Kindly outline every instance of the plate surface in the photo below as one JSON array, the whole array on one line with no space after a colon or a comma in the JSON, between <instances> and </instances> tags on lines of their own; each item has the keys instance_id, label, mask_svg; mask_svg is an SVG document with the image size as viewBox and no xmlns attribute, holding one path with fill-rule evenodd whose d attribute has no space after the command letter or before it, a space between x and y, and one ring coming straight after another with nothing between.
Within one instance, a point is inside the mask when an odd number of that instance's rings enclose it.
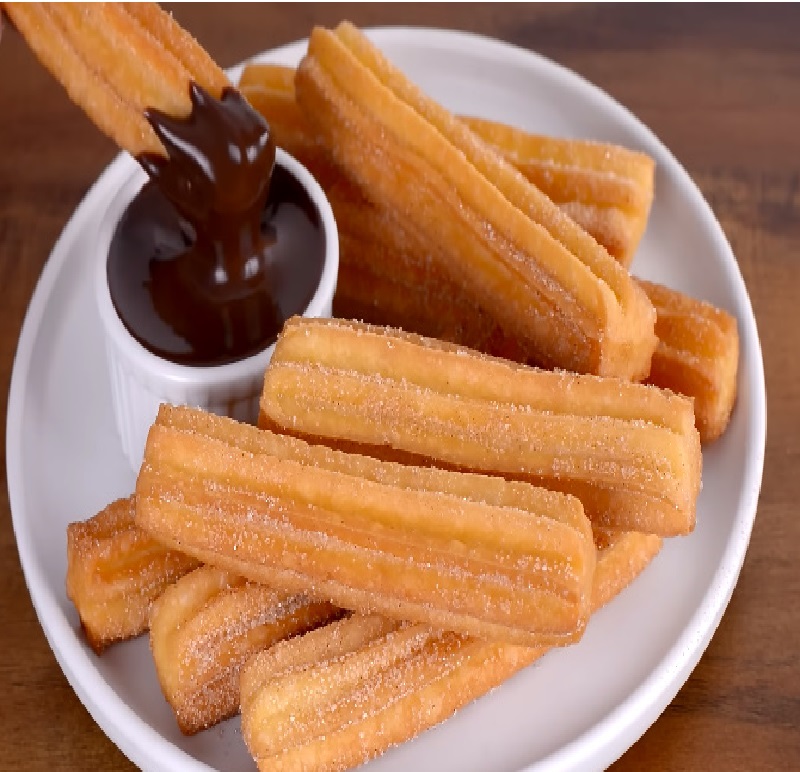
<instances>
[{"instance_id":1,"label":"plate surface","mask_svg":"<svg viewBox=\"0 0 800 772\"><path fill-rule=\"evenodd\" d=\"M671 701L703 653L731 596L750 537L761 482L765 437L765 396L763 366L754 317L740 272L720 226L688 175L651 132L615 101L573 73L531 53L485 38L449 31L395 28L371 31L371 38L426 92L456 112L476 114L547 134L614 142L649 153L657 160L656 197L649 226L634 264L634 272L718 304L738 317L741 343L738 404L727 433L704 453L704 483L698 506L698 526L691 536L671 541L638 581L593 619L580 645L553 652L441 726L369 764L370 770L568 770L604 768L633 744ZM181 736L158 685L146 637L116 646L98 659L83 642L76 612L65 596L66 524L89 516L133 489L134 480L115 434L104 349L88 276L92 239L107 200L133 161L123 156L111 164L79 206L54 249L32 299L19 342L10 391L7 433L8 478L14 527L23 569L41 624L67 678L98 724L132 761L145 770L254 770L235 719L190 739ZM304 53L304 41L273 51L258 58L294 65Z\"/></svg>"}]
</instances>

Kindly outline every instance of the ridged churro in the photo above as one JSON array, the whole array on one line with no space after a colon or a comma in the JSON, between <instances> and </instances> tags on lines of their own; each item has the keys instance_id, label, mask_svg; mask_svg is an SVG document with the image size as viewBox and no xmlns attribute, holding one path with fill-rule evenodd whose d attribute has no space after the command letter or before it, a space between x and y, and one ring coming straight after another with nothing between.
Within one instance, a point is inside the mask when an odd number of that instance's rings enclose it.
<instances>
[{"instance_id":1,"label":"ridged churro","mask_svg":"<svg viewBox=\"0 0 800 772\"><path fill-rule=\"evenodd\" d=\"M528 179L591 235L627 268L630 264L646 225L653 197L654 183L654 162L649 156L612 144L542 136L481 118L462 116L462 120L479 136L494 147ZM249 64L243 71L239 87L248 100L269 122L275 134L276 142L314 171L321 169L326 185L337 177L331 171L324 147L296 102L294 83L295 69L277 64Z\"/></svg>"},{"instance_id":2,"label":"ridged churro","mask_svg":"<svg viewBox=\"0 0 800 772\"><path fill-rule=\"evenodd\" d=\"M494 147L530 181L589 233L626 267L630 265L647 223L654 193L654 162L650 156L606 143L546 137L480 118L464 116L463 121L479 136Z\"/></svg>"},{"instance_id":3,"label":"ridged churro","mask_svg":"<svg viewBox=\"0 0 800 772\"><path fill-rule=\"evenodd\" d=\"M567 644L580 638L587 613L596 553L589 524L576 498L490 477L394 464L332 450L193 410L163 408L149 436L137 485L137 524L165 543L176 546L203 561L275 587L328 599L340 607L513 642Z\"/></svg>"},{"instance_id":4,"label":"ridged churro","mask_svg":"<svg viewBox=\"0 0 800 772\"><path fill-rule=\"evenodd\" d=\"M341 181L329 188L328 196L336 215L340 244L340 267L334 304L334 315L381 324L386 324L480 349L486 348L494 338L504 337L493 318L476 306L457 284L427 257L424 243L412 229L406 227L387 209L374 206L367 202L353 186Z\"/></svg>"},{"instance_id":5,"label":"ridged churro","mask_svg":"<svg viewBox=\"0 0 800 772\"><path fill-rule=\"evenodd\" d=\"M653 330L655 313L645 294L632 282L626 270L551 201L463 123L420 92L353 27L344 23L333 32L317 28L311 35L308 52L296 74L297 100L343 169L373 202L385 206L419 232L431 256L508 334L533 350L539 364L634 379L645 378L656 342Z\"/></svg>"},{"instance_id":6,"label":"ridged churro","mask_svg":"<svg viewBox=\"0 0 800 772\"><path fill-rule=\"evenodd\" d=\"M66 584L67 596L74 603L89 644L98 655L112 643L134 637L147 630L150 607L155 599L171 584L198 565L197 561L178 551L168 549L134 524L135 505L133 498L124 498L114 502L89 520L69 524L67 530L67 566Z\"/></svg>"},{"instance_id":7,"label":"ridged churro","mask_svg":"<svg viewBox=\"0 0 800 772\"><path fill-rule=\"evenodd\" d=\"M260 770L274 772L299 769L326 772L357 766L441 722L463 706L490 690L547 652L545 648L527 648L499 642L487 642L375 617L357 615L275 646L253 657L242 670L241 689L242 733ZM594 578L593 607L594 611L622 590L643 570L660 548L659 537L622 533L604 539Z\"/></svg>"},{"instance_id":8,"label":"ridged churro","mask_svg":"<svg viewBox=\"0 0 800 772\"><path fill-rule=\"evenodd\" d=\"M242 666L251 656L281 640L303 633L331 620L342 613L328 603L313 601L306 596L277 591L210 566L201 566L169 587L153 605L150 622L150 643L162 691L174 712L181 731L185 734L193 734L233 715L239 711L239 673Z\"/></svg>"},{"instance_id":9,"label":"ridged churro","mask_svg":"<svg viewBox=\"0 0 800 772\"><path fill-rule=\"evenodd\" d=\"M646 291L658 313L656 327L659 343L653 357L649 381L653 383L693 398L697 426L702 442L709 442L718 438L726 428L735 402L739 351L738 331L735 318L723 310L666 287L641 280L640 285Z\"/></svg>"},{"instance_id":10,"label":"ridged churro","mask_svg":"<svg viewBox=\"0 0 800 772\"><path fill-rule=\"evenodd\" d=\"M686 534L693 529L701 475L701 454L691 400L653 387L624 381L529 368L429 338L342 320L316 320L295 318L285 324L266 374L261 409L263 419L295 435L375 455L505 476L577 495L595 526L670 535Z\"/></svg>"},{"instance_id":11,"label":"ridged churro","mask_svg":"<svg viewBox=\"0 0 800 772\"><path fill-rule=\"evenodd\" d=\"M152 109L177 117L186 117L191 111L190 84L195 83L217 98L230 83L226 76L199 44L166 13L154 3L4 3L3 7L38 58L100 129L134 156L147 153L164 155L164 148L148 122L144 111Z\"/></svg>"}]
</instances>

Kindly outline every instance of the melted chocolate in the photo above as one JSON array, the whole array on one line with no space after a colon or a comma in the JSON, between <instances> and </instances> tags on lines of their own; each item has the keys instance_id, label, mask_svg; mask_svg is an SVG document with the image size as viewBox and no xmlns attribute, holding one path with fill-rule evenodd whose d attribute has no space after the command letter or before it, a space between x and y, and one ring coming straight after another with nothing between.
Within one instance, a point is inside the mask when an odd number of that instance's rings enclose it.
<instances>
[{"instance_id":1,"label":"melted chocolate","mask_svg":"<svg viewBox=\"0 0 800 772\"><path fill-rule=\"evenodd\" d=\"M108 277L111 296L119 316L131 334L151 352L177 363L201 366L226 364L259 352L274 342L286 318L303 311L310 301L321 277L325 245L319 212L301 185L285 169L274 165L275 150L268 125L234 89L227 89L218 101L193 84L191 116L177 120L152 110L147 115L169 156L142 156L138 159L151 178L127 208L116 229L109 251Z\"/></svg>"}]
</instances>

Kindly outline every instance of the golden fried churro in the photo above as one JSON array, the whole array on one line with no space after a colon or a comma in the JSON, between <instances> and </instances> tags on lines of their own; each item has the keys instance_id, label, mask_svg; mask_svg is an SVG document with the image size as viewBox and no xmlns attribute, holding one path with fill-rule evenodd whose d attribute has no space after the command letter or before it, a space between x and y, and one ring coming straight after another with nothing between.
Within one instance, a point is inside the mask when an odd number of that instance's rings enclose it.
<instances>
[{"instance_id":1,"label":"golden fried churro","mask_svg":"<svg viewBox=\"0 0 800 772\"><path fill-rule=\"evenodd\" d=\"M649 156L614 145L587 141L546 137L480 118L464 117L464 121L473 131L503 154L523 175L567 213L626 267L630 265L648 219L654 193L654 162Z\"/></svg>"},{"instance_id":2,"label":"golden fried churro","mask_svg":"<svg viewBox=\"0 0 800 772\"><path fill-rule=\"evenodd\" d=\"M647 222L653 197L654 162L649 156L611 144L541 136L481 118L461 117L472 131L494 147L525 176L591 235L626 267L630 265ZM294 68L273 64L250 64L244 69L239 86L252 105L269 121L279 144L314 170L319 164L320 144L295 100ZM330 171L326 169L326 180L332 179Z\"/></svg>"},{"instance_id":3,"label":"golden fried churro","mask_svg":"<svg viewBox=\"0 0 800 772\"><path fill-rule=\"evenodd\" d=\"M242 732L249 749L261 770L342 770L364 762L434 726L544 654L546 649L487 642L370 616L357 615L275 646L253 657L242 670L241 687ZM593 605L595 611L629 584L659 551L661 539L651 535L622 533L605 537L594 578Z\"/></svg>"},{"instance_id":4,"label":"golden fried churro","mask_svg":"<svg viewBox=\"0 0 800 772\"><path fill-rule=\"evenodd\" d=\"M152 603L170 584L198 565L197 561L179 552L166 548L134 524L135 505L132 497L115 501L88 521L69 524L67 530L67 554L68 564L66 580L67 595L76 607L88 641L98 655L112 643L134 637L147 630L149 611Z\"/></svg>"},{"instance_id":5,"label":"golden fried churro","mask_svg":"<svg viewBox=\"0 0 800 772\"><path fill-rule=\"evenodd\" d=\"M308 51L295 76L298 102L331 151L335 160L372 201L388 208L424 238L430 255L507 333L535 351L538 363L581 371L639 379L646 376L655 345L653 309L645 294L633 283L624 268L552 202L464 124L421 93L380 55L354 27L344 24L332 32L317 28L312 33Z\"/></svg>"},{"instance_id":6,"label":"golden fried churro","mask_svg":"<svg viewBox=\"0 0 800 772\"><path fill-rule=\"evenodd\" d=\"M513 642L565 644L580 638L588 609L596 553L589 524L576 498L497 478L405 466L339 452L193 410L162 409L150 433L137 486L137 524L166 543L176 545L198 559L269 585L328 599L342 607Z\"/></svg>"},{"instance_id":7,"label":"golden fried churro","mask_svg":"<svg viewBox=\"0 0 800 772\"><path fill-rule=\"evenodd\" d=\"M4 8L38 58L100 129L134 156L146 153L164 154L163 147L143 113L148 107L176 117L185 117L191 110L189 84L194 82L216 97L229 83L226 76L196 41L155 4L117 3L5 3Z\"/></svg>"},{"instance_id":8,"label":"golden fried churro","mask_svg":"<svg viewBox=\"0 0 800 772\"><path fill-rule=\"evenodd\" d=\"M612 379L537 370L413 334L346 321L293 318L285 325L266 374L260 409L265 419L290 433L380 456L506 476L578 495L594 525L668 535L686 534L694 528L696 500L700 485L701 455L691 400L653 387Z\"/></svg>"},{"instance_id":9,"label":"golden fried churro","mask_svg":"<svg viewBox=\"0 0 800 772\"><path fill-rule=\"evenodd\" d=\"M335 212L340 244L340 267L334 304L334 315L400 327L433 337L459 342L480 349L488 345L493 335L499 338L502 334L493 319L474 304L452 280L426 258L425 247L413 230L407 229L386 209L372 206L350 185L340 182L329 188L328 195Z\"/></svg>"},{"instance_id":10,"label":"golden fried churro","mask_svg":"<svg viewBox=\"0 0 800 772\"><path fill-rule=\"evenodd\" d=\"M357 616L335 623L289 643L286 647L279 645L248 662L242 674L242 727L244 739L261 770L342 770L357 765L441 722L461 707L491 689L542 654L543 650L471 639L451 633L440 633L420 625L407 625L372 616Z\"/></svg>"},{"instance_id":11,"label":"golden fried churro","mask_svg":"<svg viewBox=\"0 0 800 772\"><path fill-rule=\"evenodd\" d=\"M659 343L653 358L649 382L693 398L697 426L702 442L709 442L719 437L727 426L735 400L739 349L739 342L736 320L725 311L666 287L646 281L639 281L658 313L656 327Z\"/></svg>"},{"instance_id":12,"label":"golden fried churro","mask_svg":"<svg viewBox=\"0 0 800 772\"><path fill-rule=\"evenodd\" d=\"M153 605L150 622L150 643L162 691L174 711L179 727L184 734L193 734L237 713L239 708L239 670L251 656L283 639L306 632L331 620L342 612L325 602L314 602L306 596L280 592L210 566L203 566L185 576L167 590Z\"/></svg>"},{"instance_id":13,"label":"golden fried churro","mask_svg":"<svg viewBox=\"0 0 800 772\"><path fill-rule=\"evenodd\" d=\"M626 587L633 582L660 551L663 541L658 535L627 531L617 531L595 528L594 537L598 552L597 566L593 580L592 603L592 614L608 603Z\"/></svg>"}]
</instances>

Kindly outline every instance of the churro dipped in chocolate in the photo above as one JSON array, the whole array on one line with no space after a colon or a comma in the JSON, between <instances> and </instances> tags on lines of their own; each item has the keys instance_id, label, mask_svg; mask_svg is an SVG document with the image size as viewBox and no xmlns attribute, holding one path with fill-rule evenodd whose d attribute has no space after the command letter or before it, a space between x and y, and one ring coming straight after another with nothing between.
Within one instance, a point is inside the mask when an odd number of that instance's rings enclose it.
<instances>
[{"instance_id":1,"label":"churro dipped in chocolate","mask_svg":"<svg viewBox=\"0 0 800 772\"><path fill-rule=\"evenodd\" d=\"M494 147L530 181L554 202L623 265L629 267L647 223L654 192L654 162L649 156L612 144L542 136L481 118L462 116L462 120L480 137ZM343 174L332 165L330 155L296 102L294 83L295 69L277 64L249 64L243 72L238 86L246 98L271 124L278 146L284 148L311 169L326 189Z\"/></svg>"},{"instance_id":2,"label":"churro dipped in chocolate","mask_svg":"<svg viewBox=\"0 0 800 772\"><path fill-rule=\"evenodd\" d=\"M263 422L303 437L385 457L506 476L577 495L595 526L668 535L687 534L693 529L701 475L700 444L690 400L655 387L613 379L528 368L447 343L399 331L340 320L294 319L284 327L266 374L261 406Z\"/></svg>"},{"instance_id":3,"label":"churro dipped in chocolate","mask_svg":"<svg viewBox=\"0 0 800 772\"><path fill-rule=\"evenodd\" d=\"M457 710L482 695L546 653L546 648L528 648L500 642L489 642L378 617L355 615L275 646L256 655L243 667L241 681L242 734L260 770L278 771L304 769L326 772L357 766L450 717ZM595 572L592 606L595 611L623 590L646 566L659 551L661 540L654 536L620 533L604 540Z\"/></svg>"},{"instance_id":4,"label":"churro dipped in chocolate","mask_svg":"<svg viewBox=\"0 0 800 772\"><path fill-rule=\"evenodd\" d=\"M739 351L739 341L736 321L730 314L710 304L657 284L640 280L640 284L647 293L658 313L656 327L659 343L653 357L649 379L650 382L693 398L696 423L702 442L710 442L718 438L727 427L735 401Z\"/></svg>"},{"instance_id":5,"label":"churro dipped in chocolate","mask_svg":"<svg viewBox=\"0 0 800 772\"><path fill-rule=\"evenodd\" d=\"M590 525L577 498L497 478L395 464L333 450L190 409L162 409L149 435L137 487L137 523L153 536L205 562L275 587L327 599L342 607L484 637L531 644L567 644L581 637L589 604L595 555Z\"/></svg>"},{"instance_id":6,"label":"churro dipped in chocolate","mask_svg":"<svg viewBox=\"0 0 800 772\"><path fill-rule=\"evenodd\" d=\"M114 502L87 521L71 523L67 529L67 562L66 590L68 598L74 603L89 644L98 655L112 643L137 636L148 629L149 611L154 600L171 584L198 565L197 561L179 551L168 549L134 524L135 507L133 497Z\"/></svg>"},{"instance_id":7,"label":"churro dipped in chocolate","mask_svg":"<svg viewBox=\"0 0 800 772\"><path fill-rule=\"evenodd\" d=\"M273 342L285 319L306 309L320 280L325 248L319 213L302 185L285 169L275 166L275 148L268 124L232 86L204 49L166 13L153 3L11 4L6 4L8 12L35 53L98 126L138 160L151 179L134 198L121 219L109 249L108 280L114 307L129 333L152 354L179 364L202 366L226 364L255 355Z\"/></svg>"},{"instance_id":8,"label":"churro dipped in chocolate","mask_svg":"<svg viewBox=\"0 0 800 772\"><path fill-rule=\"evenodd\" d=\"M372 201L388 208L424 238L430 255L506 332L534 351L538 364L639 380L647 375L656 340L653 329L656 314L645 294L634 284L623 267L551 201L463 123L420 92L353 27L344 23L333 32L317 28L311 35L308 52L296 74L297 101L328 146L335 160Z\"/></svg>"},{"instance_id":9,"label":"churro dipped in chocolate","mask_svg":"<svg viewBox=\"0 0 800 772\"><path fill-rule=\"evenodd\" d=\"M217 99L230 84L226 76L198 43L165 12L152 3L4 3L3 7L37 57L99 128L132 155L165 153L163 146L147 119L146 110L157 110L177 118L186 118L191 112L189 85L193 82Z\"/></svg>"},{"instance_id":10,"label":"churro dipped in chocolate","mask_svg":"<svg viewBox=\"0 0 800 772\"><path fill-rule=\"evenodd\" d=\"M283 639L306 632L342 614L328 603L314 601L306 596L277 591L210 566L203 566L185 576L167 590L153 605L150 620L150 643L161 688L175 715L183 734L193 734L233 715L239 711L239 675L241 667L251 656Z\"/></svg>"}]
</instances>

